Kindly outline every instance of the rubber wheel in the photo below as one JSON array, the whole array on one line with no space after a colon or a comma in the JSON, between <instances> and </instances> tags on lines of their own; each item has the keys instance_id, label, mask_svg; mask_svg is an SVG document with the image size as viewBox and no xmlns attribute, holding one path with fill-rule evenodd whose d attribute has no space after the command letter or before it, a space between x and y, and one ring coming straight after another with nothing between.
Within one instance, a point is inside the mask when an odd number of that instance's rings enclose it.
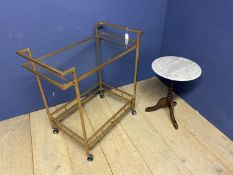
<instances>
[{"instance_id":1,"label":"rubber wheel","mask_svg":"<svg viewBox=\"0 0 233 175\"><path fill-rule=\"evenodd\" d=\"M104 98L104 94L102 92L100 95L100 98Z\"/></svg>"},{"instance_id":2,"label":"rubber wheel","mask_svg":"<svg viewBox=\"0 0 233 175\"><path fill-rule=\"evenodd\" d=\"M59 129L57 128L53 128L53 134L58 134L59 133Z\"/></svg>"},{"instance_id":3,"label":"rubber wheel","mask_svg":"<svg viewBox=\"0 0 233 175\"><path fill-rule=\"evenodd\" d=\"M131 111L132 115L137 115L137 114L136 110L133 110Z\"/></svg>"},{"instance_id":4,"label":"rubber wheel","mask_svg":"<svg viewBox=\"0 0 233 175\"><path fill-rule=\"evenodd\" d=\"M87 159L87 161L93 161L94 157L92 154L88 154Z\"/></svg>"}]
</instances>

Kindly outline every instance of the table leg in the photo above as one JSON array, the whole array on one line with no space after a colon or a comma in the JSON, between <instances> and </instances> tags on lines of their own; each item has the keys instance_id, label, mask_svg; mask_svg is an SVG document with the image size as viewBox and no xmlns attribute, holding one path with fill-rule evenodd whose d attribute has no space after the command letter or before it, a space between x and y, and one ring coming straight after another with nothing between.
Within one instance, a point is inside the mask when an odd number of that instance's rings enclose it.
<instances>
[{"instance_id":1,"label":"table leg","mask_svg":"<svg viewBox=\"0 0 233 175\"><path fill-rule=\"evenodd\" d=\"M145 111L148 112L154 111L164 107L167 107L167 98L166 97L164 98L159 99L159 100L156 105L151 107L147 107Z\"/></svg>"},{"instance_id":2,"label":"table leg","mask_svg":"<svg viewBox=\"0 0 233 175\"><path fill-rule=\"evenodd\" d=\"M175 119L174 112L174 107L171 102L168 106L170 114L170 117L173 125L175 129L178 129L178 125Z\"/></svg>"},{"instance_id":3,"label":"table leg","mask_svg":"<svg viewBox=\"0 0 233 175\"><path fill-rule=\"evenodd\" d=\"M175 119L174 112L174 107L177 103L174 101L173 100L173 81L171 81L170 87L168 89L167 97L162 98L158 101L156 105L151 107L148 107L144 110L147 112L155 111L161 108L167 107L169 108L170 116L172 123L175 129L178 129L178 125Z\"/></svg>"}]
</instances>

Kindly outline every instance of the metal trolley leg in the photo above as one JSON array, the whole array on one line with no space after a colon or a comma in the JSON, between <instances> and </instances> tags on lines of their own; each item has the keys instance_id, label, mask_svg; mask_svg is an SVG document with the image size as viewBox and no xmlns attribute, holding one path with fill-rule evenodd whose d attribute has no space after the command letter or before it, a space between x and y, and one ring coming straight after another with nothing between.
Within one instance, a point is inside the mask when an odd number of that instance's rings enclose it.
<instances>
[{"instance_id":1,"label":"metal trolley leg","mask_svg":"<svg viewBox=\"0 0 233 175\"><path fill-rule=\"evenodd\" d=\"M134 97L133 106L134 106L132 110L132 115L136 115L137 113L135 109L136 98L137 78L138 66L139 54L140 40L140 36L141 35L137 34L136 49L135 48L136 52L135 63L134 80L134 87L133 91Z\"/></svg>"},{"instance_id":2,"label":"metal trolley leg","mask_svg":"<svg viewBox=\"0 0 233 175\"><path fill-rule=\"evenodd\" d=\"M84 116L84 112L81 100L79 87L78 85L78 81L76 73L75 74L76 70L73 74L74 81L74 85L76 96L78 103L77 102L80 115L81 123L81 124L83 135L85 146L86 150L87 158L88 161L92 161L93 159L93 155L91 154L89 154L89 147L87 137L85 125Z\"/></svg>"},{"instance_id":3,"label":"metal trolley leg","mask_svg":"<svg viewBox=\"0 0 233 175\"><path fill-rule=\"evenodd\" d=\"M53 123L52 122L50 113L48 105L44 92L40 78L38 74L36 74L36 78L40 91L44 105L45 106L48 117L50 123L52 128L54 129ZM32 67L34 71L36 71L36 67L35 63L31 62ZM30 49L27 49L27 52L30 57L32 57L32 53ZM57 129L57 133L58 133L58 129L56 128ZM54 131L53 132L54 134Z\"/></svg>"},{"instance_id":4,"label":"metal trolley leg","mask_svg":"<svg viewBox=\"0 0 233 175\"><path fill-rule=\"evenodd\" d=\"M100 64L100 58L99 43L99 31L97 26L95 30L96 34L96 47L97 61L98 67ZM103 86L102 74L102 70L101 68L98 72L99 83L99 87L100 91L99 89L100 98L104 98L104 94L103 91L104 93Z\"/></svg>"}]
</instances>

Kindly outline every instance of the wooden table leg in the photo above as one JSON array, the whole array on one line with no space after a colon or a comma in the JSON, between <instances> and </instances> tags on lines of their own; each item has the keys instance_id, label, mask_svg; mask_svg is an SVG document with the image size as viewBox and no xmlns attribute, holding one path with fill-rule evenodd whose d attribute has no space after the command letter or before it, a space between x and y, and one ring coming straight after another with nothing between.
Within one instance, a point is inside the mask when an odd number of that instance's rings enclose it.
<instances>
[{"instance_id":1,"label":"wooden table leg","mask_svg":"<svg viewBox=\"0 0 233 175\"><path fill-rule=\"evenodd\" d=\"M151 107L147 107L145 111L148 112L154 111L164 107L167 107L167 98L166 97L164 98L159 99L159 100L156 105Z\"/></svg>"},{"instance_id":2,"label":"wooden table leg","mask_svg":"<svg viewBox=\"0 0 233 175\"><path fill-rule=\"evenodd\" d=\"M178 125L175 119L174 112L174 107L177 103L174 101L173 100L173 81L171 81L170 87L168 89L167 97L162 98L158 101L156 105L151 107L148 107L144 110L147 112L155 111L161 108L168 107L169 109L171 121L175 129L178 129Z\"/></svg>"}]
</instances>

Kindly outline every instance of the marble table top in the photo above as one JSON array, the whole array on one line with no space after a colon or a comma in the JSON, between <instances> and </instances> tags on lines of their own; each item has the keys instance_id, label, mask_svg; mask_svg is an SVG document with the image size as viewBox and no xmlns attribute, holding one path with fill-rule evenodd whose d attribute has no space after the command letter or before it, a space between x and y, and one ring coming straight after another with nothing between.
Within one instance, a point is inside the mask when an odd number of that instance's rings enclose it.
<instances>
[{"instance_id":1,"label":"marble table top","mask_svg":"<svg viewBox=\"0 0 233 175\"><path fill-rule=\"evenodd\" d=\"M188 59L182 57L170 56L164 56L166 57L161 57L153 61L152 66L153 71L159 75L160 76L167 79L177 81L188 81L193 80L197 78L201 75L202 71L199 65L196 63Z\"/></svg>"}]
</instances>

